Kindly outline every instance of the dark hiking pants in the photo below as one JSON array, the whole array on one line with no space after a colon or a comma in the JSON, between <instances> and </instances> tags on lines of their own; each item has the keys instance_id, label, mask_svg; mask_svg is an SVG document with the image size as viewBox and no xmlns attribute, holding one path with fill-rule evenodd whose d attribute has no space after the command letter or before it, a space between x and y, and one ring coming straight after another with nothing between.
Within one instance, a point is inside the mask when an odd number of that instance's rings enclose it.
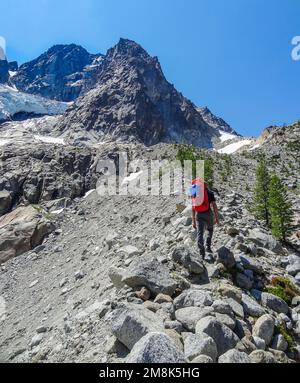
<instances>
[{"instance_id":1,"label":"dark hiking pants","mask_svg":"<svg viewBox=\"0 0 300 383\"><path fill-rule=\"evenodd\" d=\"M206 246L209 250L211 247L213 234L214 226L213 214L211 210L208 210L210 211L204 213L200 212L197 212L196 214L197 230L197 234L198 246L201 254L205 254L204 237L205 229L207 229L208 233L206 242Z\"/></svg>"}]
</instances>

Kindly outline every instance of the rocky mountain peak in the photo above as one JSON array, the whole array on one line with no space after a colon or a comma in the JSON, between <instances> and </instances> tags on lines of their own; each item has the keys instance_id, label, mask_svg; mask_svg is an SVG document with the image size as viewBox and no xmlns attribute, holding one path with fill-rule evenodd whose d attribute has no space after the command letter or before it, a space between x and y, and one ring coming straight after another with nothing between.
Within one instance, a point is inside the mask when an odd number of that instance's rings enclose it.
<instances>
[{"instance_id":1,"label":"rocky mountain peak","mask_svg":"<svg viewBox=\"0 0 300 383\"><path fill-rule=\"evenodd\" d=\"M206 123L207 123L211 126L224 132L232 134L239 136L239 134L226 122L221 118L214 115L211 111L206 105L205 107L199 108L197 109Z\"/></svg>"},{"instance_id":2,"label":"rocky mountain peak","mask_svg":"<svg viewBox=\"0 0 300 383\"><path fill-rule=\"evenodd\" d=\"M56 45L52 47L46 52L33 61L21 65L17 73L12 79L15 86L21 91L38 95L48 98L63 101L72 101L77 98L80 94L90 76L86 74L86 67L92 64L95 59L102 55L93 55L87 52L83 47L73 44L67 45Z\"/></svg>"},{"instance_id":3,"label":"rocky mountain peak","mask_svg":"<svg viewBox=\"0 0 300 383\"><path fill-rule=\"evenodd\" d=\"M192 143L202 147L212 147L212 138L217 135L215 130L204 121L196 109L195 105L175 89L166 79L156 57L152 57L138 44L129 40L121 39L117 45L109 50L98 70L97 82L94 88L84 96L80 98L64 117L58 126L59 131L68 136L71 140L86 139L86 131L93 132L96 141L113 139L130 142L138 141L147 145L152 145L162 142Z\"/></svg>"}]
</instances>

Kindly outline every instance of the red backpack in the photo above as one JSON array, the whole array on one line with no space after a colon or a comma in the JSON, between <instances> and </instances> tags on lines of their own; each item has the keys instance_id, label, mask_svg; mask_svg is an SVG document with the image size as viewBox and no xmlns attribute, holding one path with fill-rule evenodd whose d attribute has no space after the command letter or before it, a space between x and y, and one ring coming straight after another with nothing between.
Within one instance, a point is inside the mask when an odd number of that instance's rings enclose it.
<instances>
[{"instance_id":1,"label":"red backpack","mask_svg":"<svg viewBox=\"0 0 300 383\"><path fill-rule=\"evenodd\" d=\"M192 185L197 185L197 195L194 197L192 197L192 202L193 210L197 212L208 212L210 208L209 198L208 191L208 187L206 183L202 180L200 179L196 179L192 181Z\"/></svg>"}]
</instances>

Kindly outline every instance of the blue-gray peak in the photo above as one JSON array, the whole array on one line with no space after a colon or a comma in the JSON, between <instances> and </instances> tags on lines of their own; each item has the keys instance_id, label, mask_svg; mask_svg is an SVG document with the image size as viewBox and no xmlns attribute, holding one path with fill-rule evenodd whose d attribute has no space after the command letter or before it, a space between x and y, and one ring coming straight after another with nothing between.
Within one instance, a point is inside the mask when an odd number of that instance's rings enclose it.
<instances>
[{"instance_id":1,"label":"blue-gray peak","mask_svg":"<svg viewBox=\"0 0 300 383\"><path fill-rule=\"evenodd\" d=\"M89 53L82 47L74 44L68 45L55 45L36 59L25 64L21 65L17 73L11 80L18 89L24 92L40 95L47 98L63 101L73 101L86 89L94 83L93 77L94 73L94 67L93 63L102 58L101 55L93 55Z\"/></svg>"}]
</instances>

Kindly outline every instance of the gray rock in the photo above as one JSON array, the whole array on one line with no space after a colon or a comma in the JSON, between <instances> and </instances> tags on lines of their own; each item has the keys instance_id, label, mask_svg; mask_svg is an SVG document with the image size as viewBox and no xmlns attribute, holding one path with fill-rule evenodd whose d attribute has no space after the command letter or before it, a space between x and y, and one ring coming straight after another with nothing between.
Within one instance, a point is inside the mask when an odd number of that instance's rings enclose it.
<instances>
[{"instance_id":1,"label":"gray rock","mask_svg":"<svg viewBox=\"0 0 300 383\"><path fill-rule=\"evenodd\" d=\"M213 360L213 359L206 355L200 355L198 356L190 362L192 363L205 364L209 364L214 363Z\"/></svg>"},{"instance_id":2,"label":"gray rock","mask_svg":"<svg viewBox=\"0 0 300 383\"><path fill-rule=\"evenodd\" d=\"M218 361L220 363L233 363L237 364L244 363L251 363L251 359L250 358L246 353L238 351L239 350L232 349L221 355Z\"/></svg>"},{"instance_id":3,"label":"gray rock","mask_svg":"<svg viewBox=\"0 0 300 383\"><path fill-rule=\"evenodd\" d=\"M198 275L202 274L205 272L205 268L203 264L197 255L187 248L182 247L182 248L175 249L172 254L172 258L174 262L178 263L184 266L190 273Z\"/></svg>"},{"instance_id":4,"label":"gray rock","mask_svg":"<svg viewBox=\"0 0 300 383\"><path fill-rule=\"evenodd\" d=\"M277 254L283 253L282 252L282 247L280 243L274 239L271 235L263 233L260 229L256 228L252 230L249 233L248 239L253 242L257 245L261 247L266 248Z\"/></svg>"},{"instance_id":5,"label":"gray rock","mask_svg":"<svg viewBox=\"0 0 300 383\"><path fill-rule=\"evenodd\" d=\"M125 283L121 280L123 280L125 273L125 269L119 268L117 268L113 266L111 266L108 272L109 277L113 284L117 289L122 289L125 285Z\"/></svg>"},{"instance_id":6,"label":"gray rock","mask_svg":"<svg viewBox=\"0 0 300 383\"><path fill-rule=\"evenodd\" d=\"M294 307L300 305L300 296L297 296L293 298L292 301L292 306Z\"/></svg>"},{"instance_id":7,"label":"gray rock","mask_svg":"<svg viewBox=\"0 0 300 383\"><path fill-rule=\"evenodd\" d=\"M30 343L30 348L33 348L37 346L42 342L44 335L43 333L39 333L35 335L32 339Z\"/></svg>"},{"instance_id":8,"label":"gray rock","mask_svg":"<svg viewBox=\"0 0 300 383\"><path fill-rule=\"evenodd\" d=\"M241 318L244 318L244 311L243 306L234 299L232 298L227 298L226 301L231 308L234 314Z\"/></svg>"},{"instance_id":9,"label":"gray rock","mask_svg":"<svg viewBox=\"0 0 300 383\"><path fill-rule=\"evenodd\" d=\"M286 270L290 275L295 276L300 272L300 262L299 260L296 264L296 262L287 266L286 269Z\"/></svg>"},{"instance_id":10,"label":"gray rock","mask_svg":"<svg viewBox=\"0 0 300 383\"><path fill-rule=\"evenodd\" d=\"M251 279L247 276L241 273L237 273L236 278L236 282L238 286L244 289L249 290L253 287L253 280Z\"/></svg>"},{"instance_id":11,"label":"gray rock","mask_svg":"<svg viewBox=\"0 0 300 383\"><path fill-rule=\"evenodd\" d=\"M242 303L245 313L250 316L255 317L259 317L265 314L265 309L259 305L256 301L245 294L243 294L242 297Z\"/></svg>"},{"instance_id":12,"label":"gray rock","mask_svg":"<svg viewBox=\"0 0 300 383\"><path fill-rule=\"evenodd\" d=\"M176 311L175 314L176 320L180 322L184 327L190 331L194 331L196 326L197 322L204 317L212 314L213 311L214 310L208 307L204 308L205 307L185 307L187 308L182 308Z\"/></svg>"},{"instance_id":13,"label":"gray rock","mask_svg":"<svg viewBox=\"0 0 300 383\"><path fill-rule=\"evenodd\" d=\"M166 329L171 329L177 331L179 334L182 333L183 329L183 327L182 323L176 320L174 321L165 321L165 323L164 324Z\"/></svg>"},{"instance_id":14,"label":"gray rock","mask_svg":"<svg viewBox=\"0 0 300 383\"><path fill-rule=\"evenodd\" d=\"M268 293L262 293L261 299L264 306L265 306L277 312L278 313L282 313L287 314L289 311L289 307L286 302L282 299L272 294Z\"/></svg>"},{"instance_id":15,"label":"gray rock","mask_svg":"<svg viewBox=\"0 0 300 383\"><path fill-rule=\"evenodd\" d=\"M231 307L226 301L220 300L215 300L212 305L213 310L217 313L223 314L227 314L231 316L233 316L233 313Z\"/></svg>"},{"instance_id":16,"label":"gray rock","mask_svg":"<svg viewBox=\"0 0 300 383\"><path fill-rule=\"evenodd\" d=\"M210 316L202 319L197 323L196 328L196 334L206 333L208 335L213 338L217 346L218 356L222 355L229 350L235 347L239 341L239 339L233 331L226 326L215 318Z\"/></svg>"},{"instance_id":17,"label":"gray rock","mask_svg":"<svg viewBox=\"0 0 300 383\"><path fill-rule=\"evenodd\" d=\"M4 215L5 214L10 210L12 202L12 198L10 193L9 192L4 190L5 191L0 191L0 216Z\"/></svg>"},{"instance_id":18,"label":"gray rock","mask_svg":"<svg viewBox=\"0 0 300 383\"><path fill-rule=\"evenodd\" d=\"M122 282L129 286L133 288L137 287L141 287L145 286L150 290L152 294L157 295L161 293L172 296L177 286L176 282L170 275L169 269L164 265L159 262L156 258L152 258L148 259L146 257L142 258L138 258L131 263L122 280Z\"/></svg>"},{"instance_id":19,"label":"gray rock","mask_svg":"<svg viewBox=\"0 0 300 383\"><path fill-rule=\"evenodd\" d=\"M283 335L279 334L277 335L275 335L275 336L272 343L271 348L277 350L285 352L288 348L288 344Z\"/></svg>"},{"instance_id":20,"label":"gray rock","mask_svg":"<svg viewBox=\"0 0 300 383\"><path fill-rule=\"evenodd\" d=\"M217 261L218 263L222 263L226 268L230 268L229 269L234 267L236 262L233 254L227 247L223 246L222 247L218 249L218 257Z\"/></svg>"},{"instance_id":21,"label":"gray rock","mask_svg":"<svg viewBox=\"0 0 300 383\"><path fill-rule=\"evenodd\" d=\"M253 331L252 332L253 336L255 336L260 338L264 340L267 346L270 344L274 333L275 325L275 321L271 315L267 314L265 314L258 319L253 327Z\"/></svg>"},{"instance_id":22,"label":"gray rock","mask_svg":"<svg viewBox=\"0 0 300 383\"><path fill-rule=\"evenodd\" d=\"M220 321L222 323L228 327L233 331L236 325L236 321L233 314L233 316L228 316L230 315L217 313L215 315L216 319Z\"/></svg>"},{"instance_id":23,"label":"gray rock","mask_svg":"<svg viewBox=\"0 0 300 383\"><path fill-rule=\"evenodd\" d=\"M255 345L257 348L257 349L261 350L265 350L266 348L266 344L264 340L256 336L253 336L253 341Z\"/></svg>"},{"instance_id":24,"label":"gray rock","mask_svg":"<svg viewBox=\"0 0 300 383\"><path fill-rule=\"evenodd\" d=\"M155 332L146 335L137 342L133 348L131 352L127 358L126 363L185 363L186 361L184 356L182 352L180 352L174 344L170 337L163 333Z\"/></svg>"},{"instance_id":25,"label":"gray rock","mask_svg":"<svg viewBox=\"0 0 300 383\"><path fill-rule=\"evenodd\" d=\"M234 286L227 284L223 283L219 286L218 290L222 295L228 298L232 298L233 299L239 303L241 303L242 299L242 291Z\"/></svg>"},{"instance_id":26,"label":"gray rock","mask_svg":"<svg viewBox=\"0 0 300 383\"><path fill-rule=\"evenodd\" d=\"M18 256L42 244L45 237L55 229L54 224L46 218L32 206L28 206L26 207L20 207L9 213L1 217L0 218L0 263L5 262L11 258Z\"/></svg>"},{"instance_id":27,"label":"gray rock","mask_svg":"<svg viewBox=\"0 0 300 383\"><path fill-rule=\"evenodd\" d=\"M200 334L189 334L185 337L184 344L184 353L186 358L191 361L195 359L197 356L204 355L211 357L213 361L216 361L218 355L217 351L217 347L215 341L210 337L204 333Z\"/></svg>"},{"instance_id":28,"label":"gray rock","mask_svg":"<svg viewBox=\"0 0 300 383\"><path fill-rule=\"evenodd\" d=\"M193 307L211 306L213 302L210 292L203 290L190 289L185 291L181 294L174 300L174 304L176 308L177 309L195 306Z\"/></svg>"},{"instance_id":29,"label":"gray rock","mask_svg":"<svg viewBox=\"0 0 300 383\"><path fill-rule=\"evenodd\" d=\"M277 363L272 353L270 352L265 351L261 350L255 350L257 351L253 351L249 356L253 364L254 363Z\"/></svg>"},{"instance_id":30,"label":"gray rock","mask_svg":"<svg viewBox=\"0 0 300 383\"><path fill-rule=\"evenodd\" d=\"M112 324L112 332L120 342L126 346L130 351L136 343L143 337L147 334L151 332L163 332L164 326L161 320L153 313L151 311L135 305L131 305L123 305L118 308L112 312L108 318Z\"/></svg>"},{"instance_id":31,"label":"gray rock","mask_svg":"<svg viewBox=\"0 0 300 383\"><path fill-rule=\"evenodd\" d=\"M261 274L263 273L263 269L260 263L250 257L248 257L244 255L240 255L239 257L242 264L245 269L248 269L256 273Z\"/></svg>"}]
</instances>

